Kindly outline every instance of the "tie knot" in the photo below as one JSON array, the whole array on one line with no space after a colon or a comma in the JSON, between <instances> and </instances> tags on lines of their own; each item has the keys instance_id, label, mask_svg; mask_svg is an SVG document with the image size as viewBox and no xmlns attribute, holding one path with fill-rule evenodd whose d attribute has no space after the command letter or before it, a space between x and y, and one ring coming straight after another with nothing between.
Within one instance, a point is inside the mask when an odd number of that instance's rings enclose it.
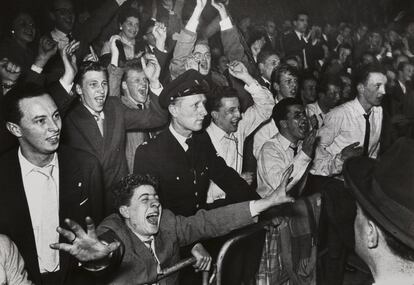
<instances>
[{"instance_id":1,"label":"tie knot","mask_svg":"<svg viewBox=\"0 0 414 285\"><path fill-rule=\"evenodd\" d=\"M102 118L101 119L101 114L97 112L93 114L94 117L97 122L99 122Z\"/></svg>"},{"instance_id":2,"label":"tie knot","mask_svg":"<svg viewBox=\"0 0 414 285\"><path fill-rule=\"evenodd\" d=\"M137 106L139 110L143 110L144 109L144 105L139 103L138 102Z\"/></svg>"},{"instance_id":3,"label":"tie knot","mask_svg":"<svg viewBox=\"0 0 414 285\"><path fill-rule=\"evenodd\" d=\"M368 120L370 116L371 112L363 115L366 120Z\"/></svg>"},{"instance_id":4,"label":"tie knot","mask_svg":"<svg viewBox=\"0 0 414 285\"><path fill-rule=\"evenodd\" d=\"M143 241L145 245L149 248L151 248L152 240L153 239L148 239L150 240Z\"/></svg>"},{"instance_id":5,"label":"tie knot","mask_svg":"<svg viewBox=\"0 0 414 285\"><path fill-rule=\"evenodd\" d=\"M294 155L298 154L297 153L298 147L296 146L291 145L289 146L293 151Z\"/></svg>"},{"instance_id":6,"label":"tie knot","mask_svg":"<svg viewBox=\"0 0 414 285\"><path fill-rule=\"evenodd\" d=\"M185 142L188 146L192 145L193 143L193 139L194 138L190 137L186 139Z\"/></svg>"}]
</instances>

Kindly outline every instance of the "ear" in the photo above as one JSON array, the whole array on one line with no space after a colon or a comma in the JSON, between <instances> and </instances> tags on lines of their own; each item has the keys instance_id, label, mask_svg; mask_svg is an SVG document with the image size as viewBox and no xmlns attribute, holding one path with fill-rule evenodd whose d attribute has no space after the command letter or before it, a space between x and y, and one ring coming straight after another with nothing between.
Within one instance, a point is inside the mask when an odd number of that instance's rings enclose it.
<instances>
[{"instance_id":1,"label":"ear","mask_svg":"<svg viewBox=\"0 0 414 285\"><path fill-rule=\"evenodd\" d=\"M22 135L21 131L20 126L17 125L17 124L10 122L6 122L6 127L10 133L17 137L18 138L22 137Z\"/></svg>"},{"instance_id":2,"label":"ear","mask_svg":"<svg viewBox=\"0 0 414 285\"><path fill-rule=\"evenodd\" d=\"M287 128L287 120L281 120L280 122L280 126L283 128Z\"/></svg>"},{"instance_id":3,"label":"ear","mask_svg":"<svg viewBox=\"0 0 414 285\"><path fill-rule=\"evenodd\" d=\"M218 117L218 112L217 111L213 111L211 112L211 116L213 120L213 121L217 121Z\"/></svg>"},{"instance_id":4,"label":"ear","mask_svg":"<svg viewBox=\"0 0 414 285\"><path fill-rule=\"evenodd\" d=\"M128 90L126 81L122 81L121 86L123 90L127 91Z\"/></svg>"},{"instance_id":5,"label":"ear","mask_svg":"<svg viewBox=\"0 0 414 285\"><path fill-rule=\"evenodd\" d=\"M168 109L172 117L176 117L177 113L177 106L173 105L175 104L170 104L168 107Z\"/></svg>"},{"instance_id":6,"label":"ear","mask_svg":"<svg viewBox=\"0 0 414 285\"><path fill-rule=\"evenodd\" d=\"M130 218L130 215L129 210L127 206L124 205L119 208L119 212L123 218L127 218L126 219Z\"/></svg>"},{"instance_id":7,"label":"ear","mask_svg":"<svg viewBox=\"0 0 414 285\"><path fill-rule=\"evenodd\" d=\"M80 95L82 95L83 94L81 86L78 84L76 84L75 89L76 87L76 92Z\"/></svg>"},{"instance_id":8,"label":"ear","mask_svg":"<svg viewBox=\"0 0 414 285\"><path fill-rule=\"evenodd\" d=\"M278 83L274 82L273 84L273 88L278 92L280 91L280 88Z\"/></svg>"},{"instance_id":9,"label":"ear","mask_svg":"<svg viewBox=\"0 0 414 285\"><path fill-rule=\"evenodd\" d=\"M357 86L357 91L358 95L362 95L364 92L365 87L364 86L362 83L359 83Z\"/></svg>"},{"instance_id":10,"label":"ear","mask_svg":"<svg viewBox=\"0 0 414 285\"><path fill-rule=\"evenodd\" d=\"M260 73L261 72L264 70L264 64L263 63L259 63L258 65Z\"/></svg>"},{"instance_id":11,"label":"ear","mask_svg":"<svg viewBox=\"0 0 414 285\"><path fill-rule=\"evenodd\" d=\"M376 227L375 223L369 220L367 220L367 239L368 245L367 245L370 249L375 248L378 246L379 235L379 231L377 225Z\"/></svg>"}]
</instances>

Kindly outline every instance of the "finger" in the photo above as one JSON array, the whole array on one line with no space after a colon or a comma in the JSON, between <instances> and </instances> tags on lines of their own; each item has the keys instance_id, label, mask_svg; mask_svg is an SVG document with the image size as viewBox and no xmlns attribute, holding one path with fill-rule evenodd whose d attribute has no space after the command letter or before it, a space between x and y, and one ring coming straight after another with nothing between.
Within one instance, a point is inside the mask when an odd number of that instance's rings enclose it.
<instances>
[{"instance_id":1,"label":"finger","mask_svg":"<svg viewBox=\"0 0 414 285\"><path fill-rule=\"evenodd\" d=\"M88 236L89 236L94 239L97 239L96 231L95 229L95 225L93 221L90 217L86 217L85 219L87 231Z\"/></svg>"},{"instance_id":2,"label":"finger","mask_svg":"<svg viewBox=\"0 0 414 285\"><path fill-rule=\"evenodd\" d=\"M51 248L55 250L60 250L70 253L72 248L73 248L73 245L68 244L64 243L54 243L49 245L50 247Z\"/></svg>"},{"instance_id":3,"label":"finger","mask_svg":"<svg viewBox=\"0 0 414 285\"><path fill-rule=\"evenodd\" d=\"M56 231L70 242L72 242L76 237L76 235L72 232L61 227L57 227L56 230Z\"/></svg>"},{"instance_id":4,"label":"finger","mask_svg":"<svg viewBox=\"0 0 414 285\"><path fill-rule=\"evenodd\" d=\"M108 245L107 246L110 252L112 252L118 249L120 245L120 242L113 242Z\"/></svg>"},{"instance_id":5,"label":"finger","mask_svg":"<svg viewBox=\"0 0 414 285\"><path fill-rule=\"evenodd\" d=\"M65 222L74 233L77 237L82 238L88 237L87 236L85 232L79 224L74 221L69 219L65 219Z\"/></svg>"},{"instance_id":6,"label":"finger","mask_svg":"<svg viewBox=\"0 0 414 285\"><path fill-rule=\"evenodd\" d=\"M210 271L212 260L212 258L210 257L207 264L205 271Z\"/></svg>"},{"instance_id":7,"label":"finger","mask_svg":"<svg viewBox=\"0 0 414 285\"><path fill-rule=\"evenodd\" d=\"M143 56L141 58L141 62L143 70L145 70L147 67L146 62Z\"/></svg>"}]
</instances>

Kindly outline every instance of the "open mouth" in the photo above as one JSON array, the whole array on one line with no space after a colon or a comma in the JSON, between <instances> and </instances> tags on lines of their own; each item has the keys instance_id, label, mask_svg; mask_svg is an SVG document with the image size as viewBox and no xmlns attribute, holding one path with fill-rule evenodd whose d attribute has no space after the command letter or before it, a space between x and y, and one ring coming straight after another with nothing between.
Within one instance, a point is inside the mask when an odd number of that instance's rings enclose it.
<instances>
[{"instance_id":1,"label":"open mouth","mask_svg":"<svg viewBox=\"0 0 414 285\"><path fill-rule=\"evenodd\" d=\"M59 142L59 139L60 135L58 134L53 136L52 136L46 139L49 143L55 144Z\"/></svg>"},{"instance_id":2,"label":"open mouth","mask_svg":"<svg viewBox=\"0 0 414 285\"><path fill-rule=\"evenodd\" d=\"M103 96L99 96L101 97L96 97L95 100L99 105L103 105L105 101L105 97Z\"/></svg>"},{"instance_id":3,"label":"open mouth","mask_svg":"<svg viewBox=\"0 0 414 285\"><path fill-rule=\"evenodd\" d=\"M155 213L151 213L146 216L146 219L150 224L155 226L158 225L159 215L159 213L157 212L153 212Z\"/></svg>"}]
</instances>

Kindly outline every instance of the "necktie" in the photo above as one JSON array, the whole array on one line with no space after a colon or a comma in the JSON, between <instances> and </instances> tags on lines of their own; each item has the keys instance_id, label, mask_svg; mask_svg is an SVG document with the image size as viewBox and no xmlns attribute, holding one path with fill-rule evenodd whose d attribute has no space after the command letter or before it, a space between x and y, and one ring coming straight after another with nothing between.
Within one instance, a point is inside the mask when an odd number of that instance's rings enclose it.
<instances>
[{"instance_id":1,"label":"necktie","mask_svg":"<svg viewBox=\"0 0 414 285\"><path fill-rule=\"evenodd\" d=\"M71 33L69 33L65 36L68 38L69 43L74 40L74 39Z\"/></svg>"},{"instance_id":2,"label":"necktie","mask_svg":"<svg viewBox=\"0 0 414 285\"><path fill-rule=\"evenodd\" d=\"M152 242L152 238L151 240L144 241L145 246L147 247L153 257L158 264L158 261L156 257L155 253L152 248L151 246Z\"/></svg>"},{"instance_id":3,"label":"necktie","mask_svg":"<svg viewBox=\"0 0 414 285\"><path fill-rule=\"evenodd\" d=\"M293 151L295 157L297 154L298 147L296 146L294 146L291 145L289 146Z\"/></svg>"},{"instance_id":4,"label":"necktie","mask_svg":"<svg viewBox=\"0 0 414 285\"><path fill-rule=\"evenodd\" d=\"M42 203L41 211L40 224L38 252L39 264L41 271L52 272L56 271L59 265L59 252L54 250L49 247L49 244L58 242L59 236L56 229L59 224L59 214L57 186L52 174L55 166L50 165L45 168L40 168L33 170L41 174L44 180L43 185L44 185L43 189L39 189Z\"/></svg>"},{"instance_id":5,"label":"necktie","mask_svg":"<svg viewBox=\"0 0 414 285\"><path fill-rule=\"evenodd\" d=\"M303 36L302 35L301 39L303 43L303 45L304 45L302 50L303 54L303 65L304 69L307 69L308 67L307 59L306 54L306 42Z\"/></svg>"},{"instance_id":6,"label":"necktie","mask_svg":"<svg viewBox=\"0 0 414 285\"><path fill-rule=\"evenodd\" d=\"M369 145L370 135L370 123L369 121L370 113L363 115L365 119L365 132L363 148L363 156L368 156Z\"/></svg>"},{"instance_id":7,"label":"necktie","mask_svg":"<svg viewBox=\"0 0 414 285\"><path fill-rule=\"evenodd\" d=\"M96 121L100 132L103 138L104 134L104 122L103 117L102 119L99 113L96 113L93 115Z\"/></svg>"},{"instance_id":8,"label":"necktie","mask_svg":"<svg viewBox=\"0 0 414 285\"><path fill-rule=\"evenodd\" d=\"M230 162L235 161L234 168L237 171L239 171L238 166L239 168L238 160L240 155L242 159L242 154L239 153L238 146L238 140L235 136L234 133L229 134L231 135L226 135L223 137L231 142L229 148L228 147L228 152L229 152L226 160L227 160ZM233 145L234 147L234 148L232 147ZM229 156L230 154L230 158Z\"/></svg>"},{"instance_id":9,"label":"necktie","mask_svg":"<svg viewBox=\"0 0 414 285\"><path fill-rule=\"evenodd\" d=\"M144 108L143 104L138 103L137 106L137 107L139 110L143 110Z\"/></svg>"}]
</instances>

